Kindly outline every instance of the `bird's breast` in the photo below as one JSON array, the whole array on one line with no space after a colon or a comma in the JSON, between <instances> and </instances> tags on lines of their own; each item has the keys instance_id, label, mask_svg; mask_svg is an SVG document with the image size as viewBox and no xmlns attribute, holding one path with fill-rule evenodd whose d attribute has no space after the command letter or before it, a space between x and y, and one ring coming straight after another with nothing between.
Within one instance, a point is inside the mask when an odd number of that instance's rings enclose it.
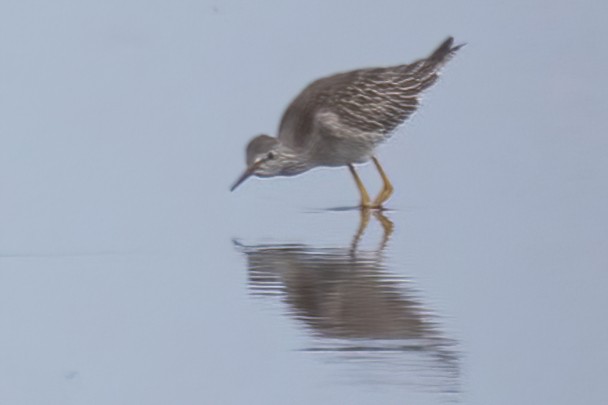
<instances>
[{"instance_id":1,"label":"bird's breast","mask_svg":"<svg viewBox=\"0 0 608 405\"><path fill-rule=\"evenodd\" d=\"M315 150L313 154L318 165L327 166L341 166L358 163L363 163L370 160L377 143L372 137L361 137L354 135L347 137L334 137L327 139L314 146Z\"/></svg>"}]
</instances>

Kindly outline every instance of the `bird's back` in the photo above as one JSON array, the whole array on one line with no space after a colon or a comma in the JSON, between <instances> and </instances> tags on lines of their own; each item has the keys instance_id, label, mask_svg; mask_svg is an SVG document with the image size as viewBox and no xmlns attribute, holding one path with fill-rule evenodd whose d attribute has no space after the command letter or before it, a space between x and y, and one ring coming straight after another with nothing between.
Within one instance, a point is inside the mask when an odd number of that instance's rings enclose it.
<instances>
[{"instance_id":1,"label":"bird's back","mask_svg":"<svg viewBox=\"0 0 608 405\"><path fill-rule=\"evenodd\" d=\"M394 129L411 116L418 106L421 93L435 83L441 68L462 45L453 46L453 38L449 37L429 57L407 64L389 67L361 69L337 74L317 80L304 89L293 101L284 114L280 125L278 138L282 142L294 148L307 148L319 138L348 138L367 137L366 142L376 144L386 139Z\"/></svg>"}]
</instances>

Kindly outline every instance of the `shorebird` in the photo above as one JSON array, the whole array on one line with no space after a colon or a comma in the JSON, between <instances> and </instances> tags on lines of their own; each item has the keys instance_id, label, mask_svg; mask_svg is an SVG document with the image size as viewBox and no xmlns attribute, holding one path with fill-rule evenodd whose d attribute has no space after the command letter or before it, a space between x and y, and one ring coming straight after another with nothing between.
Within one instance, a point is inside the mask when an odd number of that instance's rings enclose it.
<instances>
[{"instance_id":1,"label":"shorebird","mask_svg":"<svg viewBox=\"0 0 608 405\"><path fill-rule=\"evenodd\" d=\"M415 112L418 106L420 95L437 81L441 69L463 44L454 46L453 37L448 37L427 57L408 64L386 67L361 69L337 74L316 80L305 88L290 104L282 117L277 138L266 135L258 135L250 141L246 149L246 170L231 187L231 192L252 175L259 177L294 176L320 166L336 167L348 166L361 195L360 207L381 209L393 192L393 187L374 153L377 146L390 138L397 128ZM383 181L383 187L377 197L372 201L354 166L372 160Z\"/></svg>"}]
</instances>

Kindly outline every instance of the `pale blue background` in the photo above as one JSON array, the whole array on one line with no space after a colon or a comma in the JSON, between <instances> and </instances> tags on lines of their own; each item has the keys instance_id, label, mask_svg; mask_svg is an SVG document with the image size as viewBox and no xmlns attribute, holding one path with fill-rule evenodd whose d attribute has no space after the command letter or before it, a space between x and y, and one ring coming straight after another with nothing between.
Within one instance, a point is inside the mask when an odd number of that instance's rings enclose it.
<instances>
[{"instance_id":1,"label":"pale blue background","mask_svg":"<svg viewBox=\"0 0 608 405\"><path fill-rule=\"evenodd\" d=\"M232 194L227 189L244 167L244 146L251 136L264 132L274 134L284 107L312 78L352 68L408 62L426 55L448 35L468 44L447 67L440 81L425 98L422 109L378 154L397 189L386 214L396 224L386 259L390 272L411 280L425 305L438 315L443 333L456 341L461 354L456 393L446 400L466 404L601 404L608 396L608 295L608 102L607 3L600 1L469 1L304 1L4 1L0 7L0 404L401 403L443 403L447 397L436 389L351 381L352 365L326 362L303 350L312 339L276 300L253 299L248 292L246 258L232 246L232 237L251 243L304 243L315 246L347 246L358 224L358 212L326 210L355 204L358 195L347 170L318 169L294 179L250 180ZM368 165L360 171L372 191L379 187L378 177ZM380 233L375 222L362 242L371 248Z\"/></svg>"}]
</instances>

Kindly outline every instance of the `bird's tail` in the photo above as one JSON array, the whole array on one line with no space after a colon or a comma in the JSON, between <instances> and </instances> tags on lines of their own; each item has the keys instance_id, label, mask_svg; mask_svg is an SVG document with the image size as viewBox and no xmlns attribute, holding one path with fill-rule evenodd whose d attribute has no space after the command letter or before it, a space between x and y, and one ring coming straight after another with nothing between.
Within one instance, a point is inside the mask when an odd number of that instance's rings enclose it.
<instances>
[{"instance_id":1,"label":"bird's tail","mask_svg":"<svg viewBox=\"0 0 608 405\"><path fill-rule=\"evenodd\" d=\"M444 65L455 53L457 51L465 45L465 43L455 46L453 46L454 41L453 37L448 37L425 61L427 64L437 66L435 67L439 68Z\"/></svg>"},{"instance_id":2,"label":"bird's tail","mask_svg":"<svg viewBox=\"0 0 608 405\"><path fill-rule=\"evenodd\" d=\"M431 55L426 58L417 61L409 65L404 65L410 75L414 76L417 80L419 84L418 89L421 91L426 89L432 85L438 78L439 73L441 69L464 44L453 46L454 39L452 37L448 37L445 41L442 42L436 50L431 53Z\"/></svg>"}]
</instances>

